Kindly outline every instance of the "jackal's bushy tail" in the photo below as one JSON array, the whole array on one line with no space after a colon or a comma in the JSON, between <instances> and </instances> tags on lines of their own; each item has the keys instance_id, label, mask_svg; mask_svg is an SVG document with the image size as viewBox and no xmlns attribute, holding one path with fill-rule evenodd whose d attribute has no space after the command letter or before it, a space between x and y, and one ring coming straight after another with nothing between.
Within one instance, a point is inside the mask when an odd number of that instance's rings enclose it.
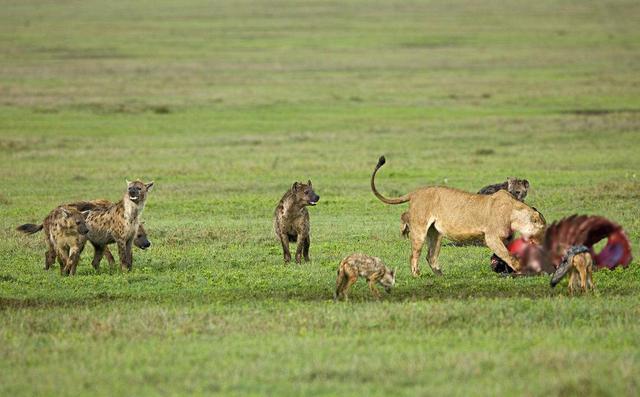
<instances>
[{"instance_id":1,"label":"jackal's bushy tail","mask_svg":"<svg viewBox=\"0 0 640 397\"><path fill-rule=\"evenodd\" d=\"M408 194L400 197L394 198L387 198L381 195L378 191L375 186L375 177L377 172L386 162L385 156L381 156L379 159L371 177L371 188L374 194L378 199L387 204L401 204L409 201L410 199Z\"/></svg>"},{"instance_id":2,"label":"jackal's bushy tail","mask_svg":"<svg viewBox=\"0 0 640 397\"><path fill-rule=\"evenodd\" d=\"M43 229L43 224L38 225L34 224L24 224L22 225L17 227L16 230L26 234L33 234L38 232Z\"/></svg>"},{"instance_id":3,"label":"jackal's bushy tail","mask_svg":"<svg viewBox=\"0 0 640 397\"><path fill-rule=\"evenodd\" d=\"M589 252L589 250L586 246L582 245L579 245L570 247L559 266L551 278L550 285L552 288L556 286L568 272L571 269L574 256L583 253Z\"/></svg>"}]
</instances>

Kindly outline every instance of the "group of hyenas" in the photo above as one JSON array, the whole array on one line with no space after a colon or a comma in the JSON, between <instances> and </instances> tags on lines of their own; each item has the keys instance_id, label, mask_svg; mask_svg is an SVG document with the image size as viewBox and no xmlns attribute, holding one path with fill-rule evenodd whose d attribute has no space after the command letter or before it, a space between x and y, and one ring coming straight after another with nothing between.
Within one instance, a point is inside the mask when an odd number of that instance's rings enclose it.
<instances>
[{"instance_id":1,"label":"group of hyenas","mask_svg":"<svg viewBox=\"0 0 640 397\"><path fill-rule=\"evenodd\" d=\"M102 199L64 204L53 209L44 220L42 224L26 224L19 226L17 230L27 234L32 234L43 230L47 249L45 256L45 269L49 269L57 259L62 275L75 275L81 252L88 240L94 247L93 267L97 270L104 255L106 258L111 266L116 262L108 248L108 244L117 243L121 267L125 271L130 270L132 266L132 244L144 250L151 245L141 222L141 217L148 194L153 188L153 182L127 181L127 189L122 200L114 203Z\"/></svg>"}]
</instances>

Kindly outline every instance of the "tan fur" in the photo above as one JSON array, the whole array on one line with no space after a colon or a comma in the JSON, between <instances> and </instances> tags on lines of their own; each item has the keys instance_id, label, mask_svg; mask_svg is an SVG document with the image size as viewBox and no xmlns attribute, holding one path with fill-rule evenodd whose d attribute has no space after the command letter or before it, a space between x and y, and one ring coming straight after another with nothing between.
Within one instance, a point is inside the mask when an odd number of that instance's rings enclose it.
<instances>
[{"instance_id":1,"label":"tan fur","mask_svg":"<svg viewBox=\"0 0 640 397\"><path fill-rule=\"evenodd\" d=\"M96 249L92 265L97 269L104 252L104 247L112 243L117 243L122 271L129 271L132 266L132 245L141 221L140 217L145 205L148 193L153 188L153 181L146 184L140 181L127 182L127 189L122 200L105 208L99 208L92 210L87 218L87 224L89 228L88 238Z\"/></svg>"},{"instance_id":2,"label":"tan fur","mask_svg":"<svg viewBox=\"0 0 640 397\"><path fill-rule=\"evenodd\" d=\"M574 256L572 262L571 268L569 271L569 281L568 285L569 293L573 295L579 288L583 292L594 289L592 277L593 269L593 261L591 255L588 253L582 253Z\"/></svg>"},{"instance_id":3,"label":"tan fur","mask_svg":"<svg viewBox=\"0 0 640 397\"><path fill-rule=\"evenodd\" d=\"M45 241L47 245L47 250L45 254L45 270L48 270L57 258L60 265L61 274L75 274L80 255L84 248L87 239L86 235L88 231L85 220L88 212L82 213L73 207L63 206L59 206L50 212L41 225L26 224L18 227L17 230L24 233L33 234L43 229Z\"/></svg>"},{"instance_id":4,"label":"tan fur","mask_svg":"<svg viewBox=\"0 0 640 397\"><path fill-rule=\"evenodd\" d=\"M401 234L403 237L408 238L410 233L409 215L409 211L405 211L405 212L401 214L401 224L400 228Z\"/></svg>"},{"instance_id":5,"label":"tan fur","mask_svg":"<svg viewBox=\"0 0 640 397\"><path fill-rule=\"evenodd\" d=\"M107 260L110 266L114 266L115 260L107 245L103 244L104 240L96 241L92 241L88 239L94 248L94 256L92 263L94 269L98 270L102 255L100 255L100 251ZM88 210L94 210L105 211L114 205L114 203L105 199L95 199L97 200L75 202L73 203L67 204L67 206L73 207L81 211ZM145 230L142 223L139 223L133 243L134 245L143 250L149 247L151 243L149 241Z\"/></svg>"},{"instance_id":6,"label":"tan fur","mask_svg":"<svg viewBox=\"0 0 640 397\"><path fill-rule=\"evenodd\" d=\"M412 243L411 268L413 276L419 276L420 272L418 261L426 239L428 246L428 262L434 274L441 275L438 258L443 236L455 241L465 241L482 239L487 246L516 272L520 271L520 265L517 259L510 255L504 243L506 239L517 231L524 236L535 240L541 238L546 223L539 213L527 205L517 200L507 191L501 190L491 195L475 194L447 187L424 187L398 198L385 198L376 189L374 180L377 170L386 162L382 157L371 177L371 187L374 195L387 204L400 204L409 201L409 209L403 221L409 226L409 236Z\"/></svg>"},{"instance_id":7,"label":"tan fur","mask_svg":"<svg viewBox=\"0 0 640 397\"><path fill-rule=\"evenodd\" d=\"M338 269L336 283L336 290L334 294L334 302L343 297L345 301L349 300L347 294L351 286L356 282L359 277L365 278L368 282L369 288L372 294L376 299L380 299L380 294L376 287L377 283L381 284L388 293L395 284L395 271L388 268L379 258L370 256L363 254L356 253L346 257L341 261Z\"/></svg>"}]
</instances>

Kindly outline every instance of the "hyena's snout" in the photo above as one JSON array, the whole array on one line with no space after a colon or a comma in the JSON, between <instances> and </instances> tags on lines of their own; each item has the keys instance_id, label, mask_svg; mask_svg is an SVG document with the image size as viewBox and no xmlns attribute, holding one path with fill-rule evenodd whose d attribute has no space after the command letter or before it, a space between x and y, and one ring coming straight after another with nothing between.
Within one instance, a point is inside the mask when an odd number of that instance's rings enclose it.
<instances>
[{"instance_id":1,"label":"hyena's snout","mask_svg":"<svg viewBox=\"0 0 640 397\"><path fill-rule=\"evenodd\" d=\"M316 194L314 193L316 192L312 192L311 196L309 199L309 204L312 205L316 205L320 198L320 196Z\"/></svg>"},{"instance_id":2,"label":"hyena's snout","mask_svg":"<svg viewBox=\"0 0 640 397\"><path fill-rule=\"evenodd\" d=\"M79 225L78 226L78 232L82 235L86 235L89 231L88 226L87 228L86 224L81 224Z\"/></svg>"},{"instance_id":3,"label":"hyena's snout","mask_svg":"<svg viewBox=\"0 0 640 397\"><path fill-rule=\"evenodd\" d=\"M129 199L130 198L131 200L135 200L139 199L141 190L139 187L135 186L132 186L128 188Z\"/></svg>"}]
</instances>

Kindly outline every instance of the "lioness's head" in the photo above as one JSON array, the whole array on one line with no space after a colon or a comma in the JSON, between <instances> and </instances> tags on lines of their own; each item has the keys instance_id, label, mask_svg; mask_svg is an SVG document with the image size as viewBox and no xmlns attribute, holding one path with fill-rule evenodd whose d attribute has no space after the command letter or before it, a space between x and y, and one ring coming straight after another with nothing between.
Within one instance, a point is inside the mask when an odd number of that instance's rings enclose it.
<instances>
[{"instance_id":1,"label":"lioness's head","mask_svg":"<svg viewBox=\"0 0 640 397\"><path fill-rule=\"evenodd\" d=\"M314 191L312 185L312 181L308 180L307 184L296 182L292 185L291 192L294 198L295 202L303 206L309 205L314 206L316 205L320 198Z\"/></svg>"},{"instance_id":2,"label":"lioness's head","mask_svg":"<svg viewBox=\"0 0 640 397\"><path fill-rule=\"evenodd\" d=\"M536 243L541 243L546 227L546 222L544 217L540 212L533 208L529 207L524 204L520 204L522 208L515 208L512 215L512 222L511 227L513 231L517 231L524 237L531 240Z\"/></svg>"},{"instance_id":3,"label":"lioness's head","mask_svg":"<svg viewBox=\"0 0 640 397\"><path fill-rule=\"evenodd\" d=\"M74 231L81 235L86 235L89 230L86 224L85 219L90 211L81 212L76 209L72 207L59 207L62 215L58 221L61 227L69 231Z\"/></svg>"},{"instance_id":4,"label":"lioness's head","mask_svg":"<svg viewBox=\"0 0 640 397\"><path fill-rule=\"evenodd\" d=\"M528 192L529 184L528 180L524 179L520 179L513 177L509 177L507 180L507 191L513 195L518 201L523 201L526 196Z\"/></svg>"},{"instance_id":5,"label":"lioness's head","mask_svg":"<svg viewBox=\"0 0 640 397\"><path fill-rule=\"evenodd\" d=\"M396 269L390 269L387 267L385 267L385 274L379 281L379 282L384 288L387 293L391 293L391 288L395 285L395 281Z\"/></svg>"},{"instance_id":6,"label":"lioness's head","mask_svg":"<svg viewBox=\"0 0 640 397\"><path fill-rule=\"evenodd\" d=\"M154 185L154 182L145 183L139 180L133 181L127 181L127 191L124 197L137 205L143 205L145 202L147 197L147 193L151 191Z\"/></svg>"}]
</instances>

